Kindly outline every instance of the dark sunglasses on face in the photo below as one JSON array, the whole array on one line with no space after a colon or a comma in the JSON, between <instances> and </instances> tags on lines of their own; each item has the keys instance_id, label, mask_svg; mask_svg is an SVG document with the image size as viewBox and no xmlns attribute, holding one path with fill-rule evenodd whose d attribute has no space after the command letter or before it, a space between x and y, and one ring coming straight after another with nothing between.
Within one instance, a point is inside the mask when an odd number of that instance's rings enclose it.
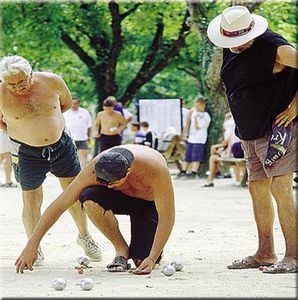
<instances>
[{"instance_id":1,"label":"dark sunglasses on face","mask_svg":"<svg viewBox=\"0 0 298 300\"><path fill-rule=\"evenodd\" d=\"M96 181L97 181L102 184L109 185L113 182L111 182L107 181L98 177L97 176Z\"/></svg>"}]
</instances>

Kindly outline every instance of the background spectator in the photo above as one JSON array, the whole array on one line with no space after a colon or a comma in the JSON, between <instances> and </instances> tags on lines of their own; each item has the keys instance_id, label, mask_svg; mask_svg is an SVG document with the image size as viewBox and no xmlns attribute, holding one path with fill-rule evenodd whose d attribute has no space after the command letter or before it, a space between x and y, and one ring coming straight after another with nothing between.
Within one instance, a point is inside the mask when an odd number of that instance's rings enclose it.
<instances>
[{"instance_id":1,"label":"background spectator","mask_svg":"<svg viewBox=\"0 0 298 300\"><path fill-rule=\"evenodd\" d=\"M188 135L186 146L185 160L182 165L182 171L178 174L178 178L184 177L193 178L197 176L200 165L205 159L205 145L207 140L208 132L208 128L210 124L211 120L210 115L205 110L206 106L206 102L203 97L200 97L194 101L194 106L188 113L186 125L183 132L186 137ZM189 175L187 171L190 166L192 171Z\"/></svg>"},{"instance_id":2,"label":"background spectator","mask_svg":"<svg viewBox=\"0 0 298 300\"><path fill-rule=\"evenodd\" d=\"M88 154L90 150L88 144L90 143L92 134L92 119L90 113L85 109L80 106L80 99L76 98L73 98L72 101L71 109L70 109L63 113L66 123L66 128L69 129L71 136L74 140L78 150L79 159L82 167L86 166Z\"/></svg>"}]
</instances>

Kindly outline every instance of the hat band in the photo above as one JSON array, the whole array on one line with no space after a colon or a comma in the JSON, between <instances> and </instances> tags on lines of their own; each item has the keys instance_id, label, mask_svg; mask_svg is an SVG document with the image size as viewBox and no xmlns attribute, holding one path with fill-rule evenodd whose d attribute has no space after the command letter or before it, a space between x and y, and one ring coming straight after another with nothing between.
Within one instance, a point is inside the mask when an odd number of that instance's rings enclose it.
<instances>
[{"instance_id":1,"label":"hat band","mask_svg":"<svg viewBox=\"0 0 298 300\"><path fill-rule=\"evenodd\" d=\"M236 31L228 31L224 30L221 26L220 29L221 34L227 37L236 37L244 35L249 32L250 32L253 27L254 27L255 23L255 22L256 21L252 20L249 26L249 27Z\"/></svg>"}]
</instances>

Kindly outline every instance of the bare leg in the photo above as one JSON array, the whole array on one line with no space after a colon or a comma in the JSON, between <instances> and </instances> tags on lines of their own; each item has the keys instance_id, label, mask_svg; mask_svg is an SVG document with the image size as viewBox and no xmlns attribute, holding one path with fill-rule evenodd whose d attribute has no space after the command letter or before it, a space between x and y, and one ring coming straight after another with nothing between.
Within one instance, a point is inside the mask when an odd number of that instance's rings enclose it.
<instances>
[{"instance_id":1,"label":"bare leg","mask_svg":"<svg viewBox=\"0 0 298 300\"><path fill-rule=\"evenodd\" d=\"M194 162L192 162L192 172L193 172L197 173L199 169L200 165L200 162L198 161Z\"/></svg>"},{"instance_id":2,"label":"bare leg","mask_svg":"<svg viewBox=\"0 0 298 300\"><path fill-rule=\"evenodd\" d=\"M23 202L23 207L22 216L23 222L27 235L28 239L30 238L40 218L41 214L41 207L43 196L42 185L38 188L33 190L28 191L24 191L22 192Z\"/></svg>"},{"instance_id":3,"label":"bare leg","mask_svg":"<svg viewBox=\"0 0 298 300\"><path fill-rule=\"evenodd\" d=\"M218 170L218 162L217 160L218 156L219 155L215 154L211 156L210 155L209 162L209 170L210 174L209 174L207 179L207 183L212 183L214 178L215 178L216 174Z\"/></svg>"},{"instance_id":4,"label":"bare leg","mask_svg":"<svg viewBox=\"0 0 298 300\"><path fill-rule=\"evenodd\" d=\"M235 165L232 166L234 171L235 177L236 182L240 182L241 178L241 173L240 173L241 171L239 166Z\"/></svg>"},{"instance_id":5,"label":"bare leg","mask_svg":"<svg viewBox=\"0 0 298 300\"><path fill-rule=\"evenodd\" d=\"M12 182L11 176L12 172L12 162L10 153L5 153L3 154L4 156L4 169L5 173L6 183L8 183Z\"/></svg>"},{"instance_id":6,"label":"bare leg","mask_svg":"<svg viewBox=\"0 0 298 300\"><path fill-rule=\"evenodd\" d=\"M188 168L189 168L190 164L189 162L184 161L182 165L182 170L186 172L187 172Z\"/></svg>"},{"instance_id":7,"label":"bare leg","mask_svg":"<svg viewBox=\"0 0 298 300\"><path fill-rule=\"evenodd\" d=\"M267 262L272 263L276 262L277 258L274 248L273 230L274 214L274 209L270 190L271 178L266 178L268 179L263 179L249 182L249 191L252 198L254 215L258 231L259 245L258 249L254 256L258 262Z\"/></svg>"},{"instance_id":8,"label":"bare leg","mask_svg":"<svg viewBox=\"0 0 298 300\"><path fill-rule=\"evenodd\" d=\"M125 258L129 258L129 248L120 231L119 228L118 222L114 215L111 211L105 211L102 207L90 200L84 201L84 208L88 216L92 222L106 237L113 245L115 249L116 256L124 256Z\"/></svg>"},{"instance_id":9,"label":"bare leg","mask_svg":"<svg viewBox=\"0 0 298 300\"><path fill-rule=\"evenodd\" d=\"M84 150L80 149L79 151L78 149L78 154L80 162L82 169L87 163L87 159L89 151L90 150Z\"/></svg>"},{"instance_id":10,"label":"bare leg","mask_svg":"<svg viewBox=\"0 0 298 300\"><path fill-rule=\"evenodd\" d=\"M277 205L278 214L279 220L283 234L285 239L285 243L286 249L284 258L281 262L288 263L292 263L297 265L298 261L297 248L297 229L296 225L297 219L297 207L296 207L293 193L292 184L293 172L282 176L273 177L271 188L272 193L276 201Z\"/></svg>"},{"instance_id":11,"label":"bare leg","mask_svg":"<svg viewBox=\"0 0 298 300\"><path fill-rule=\"evenodd\" d=\"M82 237L88 234L87 223L87 217L85 213L81 209L79 201L78 201L72 205L69 209L69 211L71 215L75 222L79 232L79 235ZM65 190L68 185L72 182L75 177L71 177L67 178L59 178L60 184L63 190Z\"/></svg>"}]
</instances>

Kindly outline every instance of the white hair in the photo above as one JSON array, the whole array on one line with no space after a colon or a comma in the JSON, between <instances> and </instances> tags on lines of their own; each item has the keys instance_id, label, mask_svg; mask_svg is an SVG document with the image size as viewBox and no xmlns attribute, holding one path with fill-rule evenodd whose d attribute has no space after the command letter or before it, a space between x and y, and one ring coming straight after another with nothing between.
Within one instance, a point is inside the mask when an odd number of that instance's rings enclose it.
<instances>
[{"instance_id":1,"label":"white hair","mask_svg":"<svg viewBox=\"0 0 298 300\"><path fill-rule=\"evenodd\" d=\"M0 61L0 80L2 80L3 81L5 77L17 74L21 71L23 71L26 75L30 75L32 71L32 68L30 64L27 60L20 56L15 55L13 56L7 56L3 57Z\"/></svg>"}]
</instances>

